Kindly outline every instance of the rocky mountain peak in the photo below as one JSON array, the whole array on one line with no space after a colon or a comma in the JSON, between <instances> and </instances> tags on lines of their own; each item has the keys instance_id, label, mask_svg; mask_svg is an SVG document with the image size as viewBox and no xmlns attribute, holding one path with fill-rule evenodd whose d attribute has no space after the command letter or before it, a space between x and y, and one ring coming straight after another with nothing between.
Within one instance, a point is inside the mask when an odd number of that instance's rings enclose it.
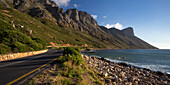
<instances>
[{"instance_id":1,"label":"rocky mountain peak","mask_svg":"<svg viewBox=\"0 0 170 85\"><path fill-rule=\"evenodd\" d=\"M79 17L81 21L85 22L90 23L96 26L97 24L96 20L94 20L91 16L91 15L86 12L82 11L79 11Z\"/></svg>"},{"instance_id":2,"label":"rocky mountain peak","mask_svg":"<svg viewBox=\"0 0 170 85\"><path fill-rule=\"evenodd\" d=\"M53 7L58 7L55 2L54 2L50 0L44 0L44 1L45 3L46 4L51 5ZM43 1L43 0L39 0L39 1Z\"/></svg>"},{"instance_id":3,"label":"rocky mountain peak","mask_svg":"<svg viewBox=\"0 0 170 85\"><path fill-rule=\"evenodd\" d=\"M67 15L76 22L80 22L84 24L91 23L91 24L96 26L97 24L97 22L89 15L91 14L87 14L89 13L83 11L79 11L76 9L68 9L66 12Z\"/></svg>"},{"instance_id":4,"label":"rocky mountain peak","mask_svg":"<svg viewBox=\"0 0 170 85\"><path fill-rule=\"evenodd\" d=\"M129 27L122 30L122 32L123 32L125 36L130 36L128 37L133 36L134 36L134 32L132 27Z\"/></svg>"},{"instance_id":5,"label":"rocky mountain peak","mask_svg":"<svg viewBox=\"0 0 170 85\"><path fill-rule=\"evenodd\" d=\"M79 22L79 11L76 9L68 9L66 12L67 15L72 19L77 22L78 20Z\"/></svg>"}]
</instances>

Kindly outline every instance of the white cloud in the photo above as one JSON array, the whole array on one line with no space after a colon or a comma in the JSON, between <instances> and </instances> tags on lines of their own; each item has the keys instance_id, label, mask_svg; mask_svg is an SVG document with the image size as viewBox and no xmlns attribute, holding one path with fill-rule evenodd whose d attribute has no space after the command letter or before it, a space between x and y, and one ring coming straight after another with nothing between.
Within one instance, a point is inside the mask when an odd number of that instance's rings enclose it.
<instances>
[{"instance_id":1,"label":"white cloud","mask_svg":"<svg viewBox=\"0 0 170 85\"><path fill-rule=\"evenodd\" d=\"M70 1L72 0L52 0L59 6L68 6Z\"/></svg>"},{"instance_id":2,"label":"white cloud","mask_svg":"<svg viewBox=\"0 0 170 85\"><path fill-rule=\"evenodd\" d=\"M98 15L90 15L95 19L97 19Z\"/></svg>"},{"instance_id":3,"label":"white cloud","mask_svg":"<svg viewBox=\"0 0 170 85\"><path fill-rule=\"evenodd\" d=\"M107 18L107 16L103 16L103 18Z\"/></svg>"},{"instance_id":4,"label":"white cloud","mask_svg":"<svg viewBox=\"0 0 170 85\"><path fill-rule=\"evenodd\" d=\"M104 27L108 28L112 28L116 25L112 24L106 24L106 26Z\"/></svg>"},{"instance_id":5,"label":"white cloud","mask_svg":"<svg viewBox=\"0 0 170 85\"><path fill-rule=\"evenodd\" d=\"M121 29L123 26L119 23L115 23L117 24L106 24L105 28L106 27L107 28L111 28L116 27L114 28Z\"/></svg>"},{"instance_id":6,"label":"white cloud","mask_svg":"<svg viewBox=\"0 0 170 85\"><path fill-rule=\"evenodd\" d=\"M123 27L120 23L116 23L115 26L115 28L120 29Z\"/></svg>"},{"instance_id":7,"label":"white cloud","mask_svg":"<svg viewBox=\"0 0 170 85\"><path fill-rule=\"evenodd\" d=\"M76 4L74 4L74 7L77 8L79 6Z\"/></svg>"}]
</instances>

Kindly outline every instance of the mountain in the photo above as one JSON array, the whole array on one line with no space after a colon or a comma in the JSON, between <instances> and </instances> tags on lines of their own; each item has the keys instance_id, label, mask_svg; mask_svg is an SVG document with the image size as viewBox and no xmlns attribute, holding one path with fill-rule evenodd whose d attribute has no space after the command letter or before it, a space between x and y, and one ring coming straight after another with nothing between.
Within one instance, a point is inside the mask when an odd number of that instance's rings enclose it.
<instances>
[{"instance_id":1,"label":"mountain","mask_svg":"<svg viewBox=\"0 0 170 85\"><path fill-rule=\"evenodd\" d=\"M107 33L114 36L121 41L126 43L126 45L127 43L129 47L130 45L130 47L135 49L136 47L140 49L147 48L155 48L146 42L135 36L134 33L133 28L129 27L122 30L119 30L115 28L112 28L108 29L102 26L101 25L101 29L102 29Z\"/></svg>"},{"instance_id":2,"label":"mountain","mask_svg":"<svg viewBox=\"0 0 170 85\"><path fill-rule=\"evenodd\" d=\"M153 49L157 48L153 46L140 39L134 35L133 28L126 28L123 30L119 30L115 28L108 29L102 26L99 26L97 22L88 13L83 11L79 11L76 9L69 9L64 12L65 11L52 1L50 0L0 0L1 8L2 10L1 15L1 19L2 19L8 22L12 25L10 20L13 20L17 30L28 35L29 36L34 36L41 38L45 40L49 43L49 42L53 42L59 44L66 44L68 43L72 45L81 45L88 44L88 46L93 47L99 48L130 49ZM3 10L8 10L9 12L7 13L3 13ZM32 35L28 33L29 30L33 31ZM20 25L24 26L25 27L21 29ZM7 16L9 15L13 17L11 17ZM3 17L6 16L6 18Z\"/></svg>"}]
</instances>

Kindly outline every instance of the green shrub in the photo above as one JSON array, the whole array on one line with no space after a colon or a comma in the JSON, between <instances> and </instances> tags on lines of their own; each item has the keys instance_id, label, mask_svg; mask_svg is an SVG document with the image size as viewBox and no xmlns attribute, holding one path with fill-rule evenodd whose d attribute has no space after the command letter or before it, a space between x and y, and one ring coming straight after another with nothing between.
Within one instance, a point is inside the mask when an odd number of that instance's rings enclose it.
<instances>
[{"instance_id":1,"label":"green shrub","mask_svg":"<svg viewBox=\"0 0 170 85\"><path fill-rule=\"evenodd\" d=\"M15 48L16 48L20 51L18 52L25 52L28 48L28 46L19 42L15 42L14 44Z\"/></svg>"},{"instance_id":2,"label":"green shrub","mask_svg":"<svg viewBox=\"0 0 170 85\"><path fill-rule=\"evenodd\" d=\"M45 49L44 48L44 47L41 43L37 43L39 50Z\"/></svg>"},{"instance_id":3,"label":"green shrub","mask_svg":"<svg viewBox=\"0 0 170 85\"><path fill-rule=\"evenodd\" d=\"M73 56L69 54L68 55L62 56L61 55L58 59L59 61L64 63L65 62L70 60L74 60L72 58Z\"/></svg>"},{"instance_id":4,"label":"green shrub","mask_svg":"<svg viewBox=\"0 0 170 85\"><path fill-rule=\"evenodd\" d=\"M42 49L45 49L47 45L46 41L42 39L33 37L31 38L36 41L36 42L41 44L43 47Z\"/></svg>"},{"instance_id":5,"label":"green shrub","mask_svg":"<svg viewBox=\"0 0 170 85\"><path fill-rule=\"evenodd\" d=\"M95 79L97 79L97 78L94 73L94 72L89 71L88 73Z\"/></svg>"},{"instance_id":6,"label":"green shrub","mask_svg":"<svg viewBox=\"0 0 170 85\"><path fill-rule=\"evenodd\" d=\"M0 54L5 54L9 52L11 52L11 48L8 46L4 44L0 44Z\"/></svg>"},{"instance_id":7,"label":"green shrub","mask_svg":"<svg viewBox=\"0 0 170 85\"><path fill-rule=\"evenodd\" d=\"M79 71L76 70L72 68L68 68L67 71L63 72L63 74L62 75L66 77L75 78L82 79L82 77L79 72Z\"/></svg>"},{"instance_id":8,"label":"green shrub","mask_svg":"<svg viewBox=\"0 0 170 85\"><path fill-rule=\"evenodd\" d=\"M97 84L98 85L103 85L101 81L98 80L94 82Z\"/></svg>"},{"instance_id":9,"label":"green shrub","mask_svg":"<svg viewBox=\"0 0 170 85\"><path fill-rule=\"evenodd\" d=\"M39 48L42 48L42 46L43 45L39 46L41 44L39 44L35 41L30 41L29 44L29 46L35 50L35 51L42 50Z\"/></svg>"},{"instance_id":10,"label":"green shrub","mask_svg":"<svg viewBox=\"0 0 170 85\"><path fill-rule=\"evenodd\" d=\"M31 47L29 47L29 51L33 51L35 50Z\"/></svg>"},{"instance_id":11,"label":"green shrub","mask_svg":"<svg viewBox=\"0 0 170 85\"><path fill-rule=\"evenodd\" d=\"M1 19L0 20L0 31L8 30L11 29L9 30L14 30L14 28L9 24L5 21Z\"/></svg>"},{"instance_id":12,"label":"green shrub","mask_svg":"<svg viewBox=\"0 0 170 85\"><path fill-rule=\"evenodd\" d=\"M13 53L14 52L21 52L32 51L37 50L35 51L41 50L46 48L46 42L41 39L37 38L34 38L34 40L28 36L20 32L13 30L2 30L4 31L0 31L0 36L1 34L0 39L0 43L4 44L10 47L11 47ZM1 48L2 53L6 53L4 48Z\"/></svg>"},{"instance_id":13,"label":"green shrub","mask_svg":"<svg viewBox=\"0 0 170 85\"><path fill-rule=\"evenodd\" d=\"M63 85L71 85L71 80L69 79L64 79L63 81Z\"/></svg>"},{"instance_id":14,"label":"green shrub","mask_svg":"<svg viewBox=\"0 0 170 85\"><path fill-rule=\"evenodd\" d=\"M76 50L75 48L69 47L65 47L67 48L64 48L63 56L60 56L58 60L62 62L65 62L70 60L74 63L72 64L80 65L82 62L83 61L80 53L78 49Z\"/></svg>"},{"instance_id":15,"label":"green shrub","mask_svg":"<svg viewBox=\"0 0 170 85\"><path fill-rule=\"evenodd\" d=\"M80 48L78 47L74 49L79 53L80 53Z\"/></svg>"},{"instance_id":16,"label":"green shrub","mask_svg":"<svg viewBox=\"0 0 170 85\"><path fill-rule=\"evenodd\" d=\"M81 78L80 72L79 74L78 71L71 69L70 69L68 73L68 77L72 77Z\"/></svg>"},{"instance_id":17,"label":"green shrub","mask_svg":"<svg viewBox=\"0 0 170 85\"><path fill-rule=\"evenodd\" d=\"M65 46L63 55L69 55L67 54L74 55L80 55L79 51L80 53L80 49L71 47L66 47Z\"/></svg>"}]
</instances>

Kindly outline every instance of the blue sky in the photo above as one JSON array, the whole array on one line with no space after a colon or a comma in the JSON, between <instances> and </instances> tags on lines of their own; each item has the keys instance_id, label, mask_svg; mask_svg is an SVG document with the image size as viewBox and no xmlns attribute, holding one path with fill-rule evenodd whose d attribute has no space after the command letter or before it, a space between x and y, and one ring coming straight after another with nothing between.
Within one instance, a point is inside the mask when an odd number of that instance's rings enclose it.
<instances>
[{"instance_id":1,"label":"blue sky","mask_svg":"<svg viewBox=\"0 0 170 85\"><path fill-rule=\"evenodd\" d=\"M170 0L54 0L59 6L65 10L69 9L76 8L79 10L88 12L91 15L96 18L95 20L97 21L99 25L101 25L109 27L115 26L120 29L128 27L133 27L135 32L135 35L149 43L159 48L164 49L170 49L170 4ZM121 26L122 24L122 28Z\"/></svg>"}]
</instances>

